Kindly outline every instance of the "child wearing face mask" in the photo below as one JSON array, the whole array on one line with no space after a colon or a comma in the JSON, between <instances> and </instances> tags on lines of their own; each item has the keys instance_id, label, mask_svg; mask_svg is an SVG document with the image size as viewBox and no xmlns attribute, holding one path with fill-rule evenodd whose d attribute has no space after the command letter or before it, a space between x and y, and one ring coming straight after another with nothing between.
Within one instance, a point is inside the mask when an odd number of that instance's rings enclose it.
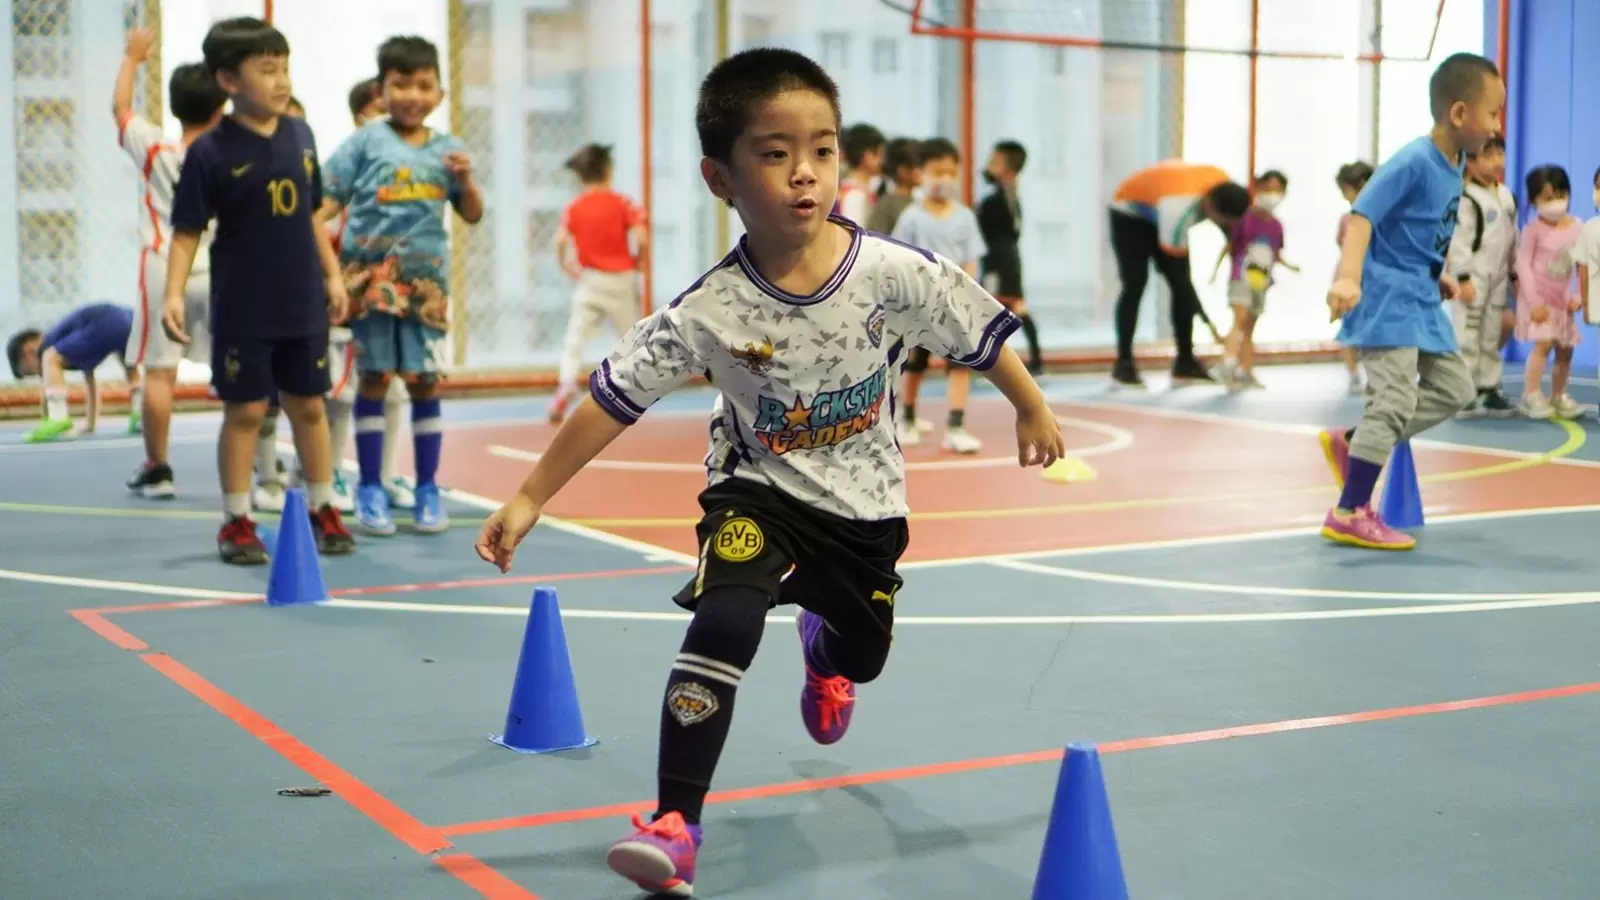
<instances>
[{"instance_id":1,"label":"child wearing face mask","mask_svg":"<svg viewBox=\"0 0 1600 900\"><path fill-rule=\"evenodd\" d=\"M1576 267L1581 304L1584 311L1586 321L1590 324L1600 324L1600 215L1587 221L1583 226L1572 254ZM1596 207L1600 210L1600 168L1594 174L1594 198Z\"/></svg>"},{"instance_id":2,"label":"child wearing face mask","mask_svg":"<svg viewBox=\"0 0 1600 900\"><path fill-rule=\"evenodd\" d=\"M1567 172L1558 165L1542 165L1527 173L1528 200L1537 213L1523 228L1516 259L1518 278L1517 339L1533 343L1526 362L1522 411L1528 418L1543 419L1558 417L1571 420L1582 416L1582 407L1566 393L1574 350L1582 337L1573 313L1583 305L1571 289L1574 271L1574 247L1581 233L1581 221L1568 213L1571 187ZM1545 364L1554 350L1549 400L1541 391Z\"/></svg>"},{"instance_id":3,"label":"child wearing face mask","mask_svg":"<svg viewBox=\"0 0 1600 900\"><path fill-rule=\"evenodd\" d=\"M1336 183L1346 202L1353 205L1360 192L1374 172L1374 168L1366 162L1358 161L1341 167L1336 176ZM1364 393L1365 383L1360 365L1358 352L1352 346L1340 344L1340 356L1346 368L1349 381L1348 393L1353 396L1360 396ZM1354 213L1348 210L1341 218L1337 232L1336 244L1342 246L1347 228Z\"/></svg>"},{"instance_id":4,"label":"child wearing face mask","mask_svg":"<svg viewBox=\"0 0 1600 900\"><path fill-rule=\"evenodd\" d=\"M1501 392L1504 339L1510 335L1504 321L1517 251L1517 203L1509 188L1502 183L1505 163L1504 141L1498 136L1488 141L1480 152L1467 154L1465 166L1466 179L1458 216L1458 224L1447 255L1446 268L1460 282L1460 302L1451 309L1463 360L1471 371L1478 392L1473 402L1456 416L1463 418L1512 415L1516 408Z\"/></svg>"},{"instance_id":5,"label":"child wearing face mask","mask_svg":"<svg viewBox=\"0 0 1600 900\"><path fill-rule=\"evenodd\" d=\"M1274 213L1286 193L1287 178L1281 171L1269 170L1255 178L1253 203L1231 231L1229 242L1220 254L1212 277L1214 282L1225 259L1231 259L1229 298L1234 322L1225 342L1225 355L1218 374L1230 391L1263 387L1253 373L1254 352L1253 330L1264 309L1266 291L1272 284L1272 269L1279 264L1298 273L1298 268L1283 261L1284 230Z\"/></svg>"},{"instance_id":6,"label":"child wearing face mask","mask_svg":"<svg viewBox=\"0 0 1600 900\"><path fill-rule=\"evenodd\" d=\"M923 178L924 195L921 202L908 206L894 227L892 239L932 252L951 261L975 279L979 260L988 252L974 212L959 201L960 152L952 142L941 137L924 141L919 154ZM964 428L964 415L971 382L971 370L947 359L947 394L948 416L943 448L959 454L973 454L981 450L981 441ZM915 418L915 404L930 357L927 349L916 347L908 350L900 408L901 420L895 424L901 446L917 445L928 427Z\"/></svg>"}]
</instances>

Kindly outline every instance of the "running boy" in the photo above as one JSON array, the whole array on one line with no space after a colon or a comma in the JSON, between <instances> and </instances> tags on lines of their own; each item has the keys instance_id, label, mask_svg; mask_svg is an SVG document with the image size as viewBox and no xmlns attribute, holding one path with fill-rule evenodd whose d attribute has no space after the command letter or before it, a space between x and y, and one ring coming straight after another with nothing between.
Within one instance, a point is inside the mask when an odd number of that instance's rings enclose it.
<instances>
[{"instance_id":1,"label":"running boy","mask_svg":"<svg viewBox=\"0 0 1600 900\"><path fill-rule=\"evenodd\" d=\"M174 200L164 322L173 339L188 345L186 288L201 237L215 217L218 229L211 250L211 317L213 386L225 406L218 461L224 501L224 524L218 535L219 556L230 564L263 564L269 559L251 518L249 489L254 445L272 393L278 391L307 481L308 511L320 553L350 553L354 543L333 504L330 442L323 398L329 387L327 340L330 321L342 319L348 302L327 234L314 225L312 214L320 200L322 179L314 139L304 120L286 114L290 98L289 45L282 33L259 19L239 17L214 24L201 45L205 64L232 102L232 113L192 143L183 165Z\"/></svg>"},{"instance_id":2,"label":"running boy","mask_svg":"<svg viewBox=\"0 0 1600 900\"><path fill-rule=\"evenodd\" d=\"M150 499L174 496L173 474L168 457L174 388L181 360L204 364L210 355L205 330L209 297L209 232L203 234L185 299L193 341L187 348L168 337L161 323L167 273L167 257L172 240L170 218L176 185L187 148L220 120L227 97L202 63L183 64L173 69L168 86L168 104L183 128L178 142L167 141L160 127L134 112L134 80L139 67L144 64L154 43L154 32L142 27L130 31L114 87L112 105L121 146L139 169L143 186L138 216L141 245L138 306L124 356L129 367L142 367L142 394L131 404L140 416L146 458L126 484L131 491Z\"/></svg>"},{"instance_id":3,"label":"running boy","mask_svg":"<svg viewBox=\"0 0 1600 900\"><path fill-rule=\"evenodd\" d=\"M988 374L1017 410L1018 460L1022 465L1048 464L1064 452L1060 429L1019 357L1004 345L1017 321L954 262L868 233L848 220L828 215L838 187L839 105L834 81L812 60L788 50L760 48L733 55L715 66L701 86L697 115L704 178L713 195L735 208L747 232L736 248L673 304L641 321L590 381L592 402L578 406L513 499L488 519L476 542L478 555L504 572L546 502L660 398L701 373L722 392L713 413L707 489L701 494L700 570L674 599L695 613L668 679L660 725L659 807L607 853L610 867L648 891L691 895L703 804L731 723L737 686L756 655L769 607L794 603L806 670L800 706L806 728L819 744L839 741L851 722L856 684L877 678L889 652L900 557L907 545L905 469L886 409L900 347L920 344Z\"/></svg>"},{"instance_id":4,"label":"running boy","mask_svg":"<svg viewBox=\"0 0 1600 900\"><path fill-rule=\"evenodd\" d=\"M988 251L980 261L984 287L1018 317L1029 352L1029 369L1036 375L1044 370L1036 326L1027 311L1024 295L1020 249L1022 217L1017 180L1027 160L1025 148L1017 141L1005 140L995 144L982 176L994 189L979 203L976 213L982 239Z\"/></svg>"},{"instance_id":5,"label":"running boy","mask_svg":"<svg viewBox=\"0 0 1600 900\"><path fill-rule=\"evenodd\" d=\"M1369 382L1363 417L1354 430L1323 430L1319 439L1343 494L1326 518L1321 534L1332 541L1371 549L1410 550L1416 539L1389 527L1369 504L1376 481L1395 444L1413 437L1453 416L1474 399L1473 379L1458 351L1449 316L1440 301L1458 298L1459 283L1445 268L1446 256L1458 218L1464 153L1478 152L1495 133L1506 92L1495 65L1481 56L1459 52L1446 59L1430 78L1430 107L1435 123L1431 133L1408 143L1379 168L1356 200L1342 248L1339 275L1327 294L1333 318L1343 317L1339 342L1359 349Z\"/></svg>"},{"instance_id":6,"label":"running boy","mask_svg":"<svg viewBox=\"0 0 1600 900\"><path fill-rule=\"evenodd\" d=\"M1502 393L1504 321L1518 246L1518 202L1503 181L1505 166L1505 141L1496 134L1476 153L1466 153L1466 178L1458 222L1447 257L1447 271L1458 279L1461 302L1455 307L1453 316L1460 352L1477 388L1476 398L1459 414L1465 416L1510 416L1516 408Z\"/></svg>"},{"instance_id":7,"label":"running boy","mask_svg":"<svg viewBox=\"0 0 1600 900\"><path fill-rule=\"evenodd\" d=\"M66 371L79 371L83 375L86 391L86 417L83 433L92 433L97 427L101 401L95 370L110 356L116 355L124 369L131 388L138 391L137 369L124 356L135 317L127 307L109 303L92 303L71 312L43 335L35 329L25 329L10 337L7 346L7 356L13 375L18 379L38 377L43 378L44 418L40 425L25 435L25 442L37 443L78 437L70 416L65 375ZM137 430L138 410L134 407L130 412L130 431Z\"/></svg>"},{"instance_id":8,"label":"running boy","mask_svg":"<svg viewBox=\"0 0 1600 900\"><path fill-rule=\"evenodd\" d=\"M413 529L435 534L448 528L448 517L435 479L443 442L438 390L442 345L448 324L449 251L445 218L447 202L471 225L483 216L483 201L461 141L432 129L424 123L442 100L438 49L422 37L391 37L378 49L377 60L387 118L365 125L336 149L327 165L327 195L317 219L324 226L348 206L349 214L340 254L347 273L352 265L366 270L353 328L360 378L355 414L357 452L361 478L356 500L358 526L369 535L395 534L389 497L380 481L384 439L383 406L394 375L405 380L412 402L412 429L416 479Z\"/></svg>"},{"instance_id":9,"label":"running boy","mask_svg":"<svg viewBox=\"0 0 1600 900\"><path fill-rule=\"evenodd\" d=\"M573 300L559 369L558 388L548 413L551 423L563 421L576 384L584 347L592 340L602 324L608 322L620 341L639 316L639 265L648 246L648 226L641 208L610 187L613 167L610 147L592 143L576 152L566 163L583 184L583 191L567 207L555 243L555 253L564 272L578 283Z\"/></svg>"},{"instance_id":10,"label":"running boy","mask_svg":"<svg viewBox=\"0 0 1600 900\"><path fill-rule=\"evenodd\" d=\"M924 140L920 152L925 194L921 201L907 208L895 225L892 238L949 259L970 278L977 278L979 261L987 251L975 214L959 200L960 153L954 144L943 137ZM977 454L982 442L964 428L965 407L970 393L971 372L954 360L947 360L947 423L943 444L944 449L961 454ZM923 428L914 415L918 396L931 356L928 349L913 344L906 361L897 433L902 446L914 446L922 440Z\"/></svg>"}]
</instances>

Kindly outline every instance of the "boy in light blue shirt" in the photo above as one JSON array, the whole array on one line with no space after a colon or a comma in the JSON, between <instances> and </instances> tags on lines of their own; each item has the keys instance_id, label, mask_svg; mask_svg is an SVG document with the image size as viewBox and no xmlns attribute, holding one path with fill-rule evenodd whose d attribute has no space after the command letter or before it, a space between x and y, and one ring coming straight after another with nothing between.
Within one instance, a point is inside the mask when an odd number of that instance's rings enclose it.
<instances>
[{"instance_id":1,"label":"boy in light blue shirt","mask_svg":"<svg viewBox=\"0 0 1600 900\"><path fill-rule=\"evenodd\" d=\"M412 400L412 428L416 474L414 529L435 534L449 527L436 479L443 435L437 391L444 335L448 326L449 249L445 217L452 206L469 225L482 219L483 201L462 143L423 124L442 99L437 48L420 37L394 37L378 50L379 78L388 117L367 123L337 149L324 168L326 200L319 216L319 227L349 208L339 256L357 313L351 325L361 375L355 410L356 440L360 477L355 506L359 528L370 535L390 535L396 531L382 477L384 442L384 400L394 375L404 378Z\"/></svg>"},{"instance_id":2,"label":"boy in light blue shirt","mask_svg":"<svg viewBox=\"0 0 1600 900\"><path fill-rule=\"evenodd\" d=\"M904 210L897 220L892 235L895 240L929 251L954 262L976 280L979 260L988 253L975 213L959 200L960 152L952 142L939 137L922 142L919 152L924 197ZM965 405L970 392L971 370L947 360L947 425L942 447L958 454L977 454L982 443L964 428ZM915 409L921 383L930 359L928 350L918 347L910 349L905 362L897 436L902 446L915 446L931 426L916 419Z\"/></svg>"},{"instance_id":3,"label":"boy in light blue shirt","mask_svg":"<svg viewBox=\"0 0 1600 900\"><path fill-rule=\"evenodd\" d=\"M1343 242L1339 275L1327 294L1332 316L1344 319L1337 340L1358 350L1368 376L1364 415L1354 430L1323 430L1320 440L1343 494L1325 520L1322 535L1336 542L1372 549L1410 550L1416 539L1389 527L1369 505L1376 481L1393 448L1456 414L1475 398L1474 381L1458 351L1451 319L1441 304L1458 298L1459 284L1443 267L1459 215L1464 153L1477 153L1496 132L1507 92L1494 64L1480 56L1463 53L1445 59L1430 79L1430 104L1435 123L1431 133L1404 146L1379 168L1357 198Z\"/></svg>"}]
</instances>

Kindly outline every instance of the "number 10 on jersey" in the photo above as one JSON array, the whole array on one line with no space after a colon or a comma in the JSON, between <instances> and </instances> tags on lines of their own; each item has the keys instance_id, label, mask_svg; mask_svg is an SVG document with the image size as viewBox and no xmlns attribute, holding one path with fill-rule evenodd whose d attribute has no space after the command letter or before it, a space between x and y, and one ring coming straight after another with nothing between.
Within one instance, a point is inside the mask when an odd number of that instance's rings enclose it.
<instances>
[{"instance_id":1,"label":"number 10 on jersey","mask_svg":"<svg viewBox=\"0 0 1600 900\"><path fill-rule=\"evenodd\" d=\"M269 181L267 188L269 195L271 214L275 216L289 216L295 213L298 205L298 191L293 179L281 178Z\"/></svg>"}]
</instances>

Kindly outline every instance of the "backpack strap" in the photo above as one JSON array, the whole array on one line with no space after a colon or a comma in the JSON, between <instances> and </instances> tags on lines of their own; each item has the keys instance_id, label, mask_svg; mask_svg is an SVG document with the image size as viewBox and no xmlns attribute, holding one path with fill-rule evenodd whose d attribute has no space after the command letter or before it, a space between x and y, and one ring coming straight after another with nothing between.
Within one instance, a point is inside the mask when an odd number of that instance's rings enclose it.
<instances>
[{"instance_id":1,"label":"backpack strap","mask_svg":"<svg viewBox=\"0 0 1600 900\"><path fill-rule=\"evenodd\" d=\"M1476 226L1470 251L1475 254L1480 250L1485 228L1484 211L1481 204L1467 191L1463 191L1463 196L1472 206L1476 216Z\"/></svg>"}]
</instances>

